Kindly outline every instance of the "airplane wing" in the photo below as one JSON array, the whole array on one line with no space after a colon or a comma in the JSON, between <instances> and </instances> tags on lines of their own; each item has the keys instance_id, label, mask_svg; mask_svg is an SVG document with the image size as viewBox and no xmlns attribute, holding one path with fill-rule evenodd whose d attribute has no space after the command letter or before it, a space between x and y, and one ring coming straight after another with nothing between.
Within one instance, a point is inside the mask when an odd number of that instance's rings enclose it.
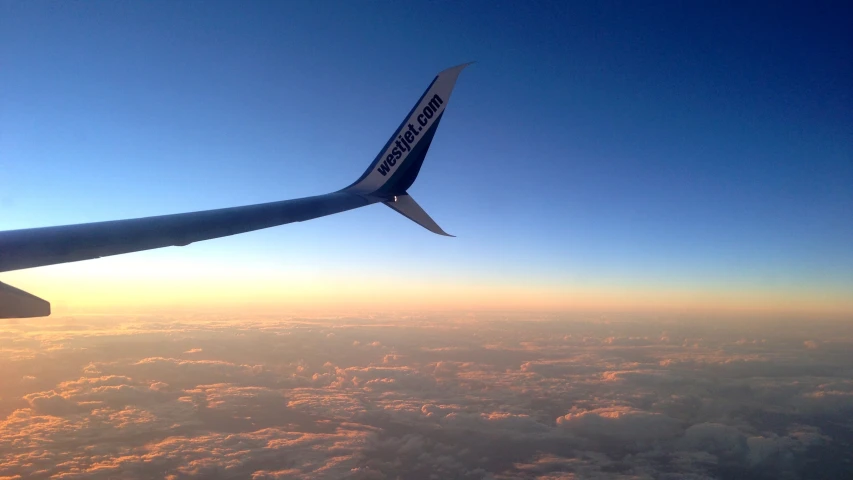
<instances>
[{"instance_id":1,"label":"airplane wing","mask_svg":"<svg viewBox=\"0 0 853 480\"><path fill-rule=\"evenodd\" d=\"M364 206L376 202L347 192L338 192L312 197L239 207L143 218L0 232L0 272L71 262L170 246L185 246L192 243L315 218Z\"/></svg>"},{"instance_id":2,"label":"airplane wing","mask_svg":"<svg viewBox=\"0 0 853 480\"><path fill-rule=\"evenodd\" d=\"M169 246L185 246L192 243L290 223L308 220L382 202L432 232L447 235L406 192L418 174L461 70L469 64L462 64L439 73L361 177L348 187L329 194L255 205L133 219L17 230L0 232L0 272L85 260ZM0 318L19 318L49 315L49 305L46 301L0 282Z\"/></svg>"}]
</instances>

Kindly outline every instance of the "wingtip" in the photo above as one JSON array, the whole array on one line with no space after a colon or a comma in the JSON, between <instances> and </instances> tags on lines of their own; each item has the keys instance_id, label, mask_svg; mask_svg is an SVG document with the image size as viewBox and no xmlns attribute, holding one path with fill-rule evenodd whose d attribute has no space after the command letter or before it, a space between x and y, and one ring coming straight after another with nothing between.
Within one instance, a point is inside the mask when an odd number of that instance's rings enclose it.
<instances>
[{"instance_id":1,"label":"wingtip","mask_svg":"<svg viewBox=\"0 0 853 480\"><path fill-rule=\"evenodd\" d=\"M462 70L468 66L473 64L477 62L475 61L465 63L461 64L448 68L444 70L439 73L439 76L445 74L453 72L458 74Z\"/></svg>"},{"instance_id":2,"label":"wingtip","mask_svg":"<svg viewBox=\"0 0 853 480\"><path fill-rule=\"evenodd\" d=\"M429 225L420 224L423 226L433 233L443 236L455 238L455 235L452 235L446 232L439 226L438 226L433 220L432 225L427 226Z\"/></svg>"}]
</instances>

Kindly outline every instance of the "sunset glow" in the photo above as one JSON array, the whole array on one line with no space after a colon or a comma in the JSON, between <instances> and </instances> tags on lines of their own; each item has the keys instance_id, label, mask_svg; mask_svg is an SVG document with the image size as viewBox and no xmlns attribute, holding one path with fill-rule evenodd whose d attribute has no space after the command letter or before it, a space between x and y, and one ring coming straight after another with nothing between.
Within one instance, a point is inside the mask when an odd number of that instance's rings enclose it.
<instances>
[{"instance_id":1,"label":"sunset glow","mask_svg":"<svg viewBox=\"0 0 853 480\"><path fill-rule=\"evenodd\" d=\"M0 233L0 317L46 315L49 305L15 291L16 287L50 302L51 316L0 319L0 480L232 480L681 480L853 479L853 127L851 2L715 2L415 1L13 1L0 2ZM89 223L270 203L259 208L186 216L93 227ZM436 222L427 222L411 198Z\"/></svg>"}]
</instances>

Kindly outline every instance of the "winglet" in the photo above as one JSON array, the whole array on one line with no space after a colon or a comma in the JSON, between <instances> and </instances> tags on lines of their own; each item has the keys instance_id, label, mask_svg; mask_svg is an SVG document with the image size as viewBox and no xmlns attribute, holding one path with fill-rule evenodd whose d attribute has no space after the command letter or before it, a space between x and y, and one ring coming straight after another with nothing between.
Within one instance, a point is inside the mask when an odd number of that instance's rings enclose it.
<instances>
[{"instance_id":1,"label":"winglet","mask_svg":"<svg viewBox=\"0 0 853 480\"><path fill-rule=\"evenodd\" d=\"M470 62L443 70L436 76L370 165L358 180L343 190L361 196L386 200L395 195L404 195L416 178L444 113L459 75Z\"/></svg>"},{"instance_id":2,"label":"winglet","mask_svg":"<svg viewBox=\"0 0 853 480\"><path fill-rule=\"evenodd\" d=\"M441 235L455 237L447 233L428 215L410 195L405 194L396 196L391 200L383 203L409 219L417 223L431 232Z\"/></svg>"},{"instance_id":3,"label":"winglet","mask_svg":"<svg viewBox=\"0 0 853 480\"><path fill-rule=\"evenodd\" d=\"M462 70L473 62L469 62L443 70L436 76L370 165L360 178L342 191L355 194L374 202L380 201L391 208L430 231L445 236L452 236L443 231L429 215L408 195L407 191L416 179L448 103L458 77Z\"/></svg>"}]
</instances>

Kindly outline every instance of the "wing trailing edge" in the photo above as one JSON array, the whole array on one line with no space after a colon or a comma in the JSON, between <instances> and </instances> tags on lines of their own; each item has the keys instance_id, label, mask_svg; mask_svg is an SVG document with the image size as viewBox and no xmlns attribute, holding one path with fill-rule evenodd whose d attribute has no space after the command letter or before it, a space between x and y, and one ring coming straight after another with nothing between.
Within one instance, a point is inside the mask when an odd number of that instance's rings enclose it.
<instances>
[{"instance_id":1,"label":"wing trailing edge","mask_svg":"<svg viewBox=\"0 0 853 480\"><path fill-rule=\"evenodd\" d=\"M50 303L42 299L24 291L0 282L0 318L28 318L49 316L51 312Z\"/></svg>"}]
</instances>

